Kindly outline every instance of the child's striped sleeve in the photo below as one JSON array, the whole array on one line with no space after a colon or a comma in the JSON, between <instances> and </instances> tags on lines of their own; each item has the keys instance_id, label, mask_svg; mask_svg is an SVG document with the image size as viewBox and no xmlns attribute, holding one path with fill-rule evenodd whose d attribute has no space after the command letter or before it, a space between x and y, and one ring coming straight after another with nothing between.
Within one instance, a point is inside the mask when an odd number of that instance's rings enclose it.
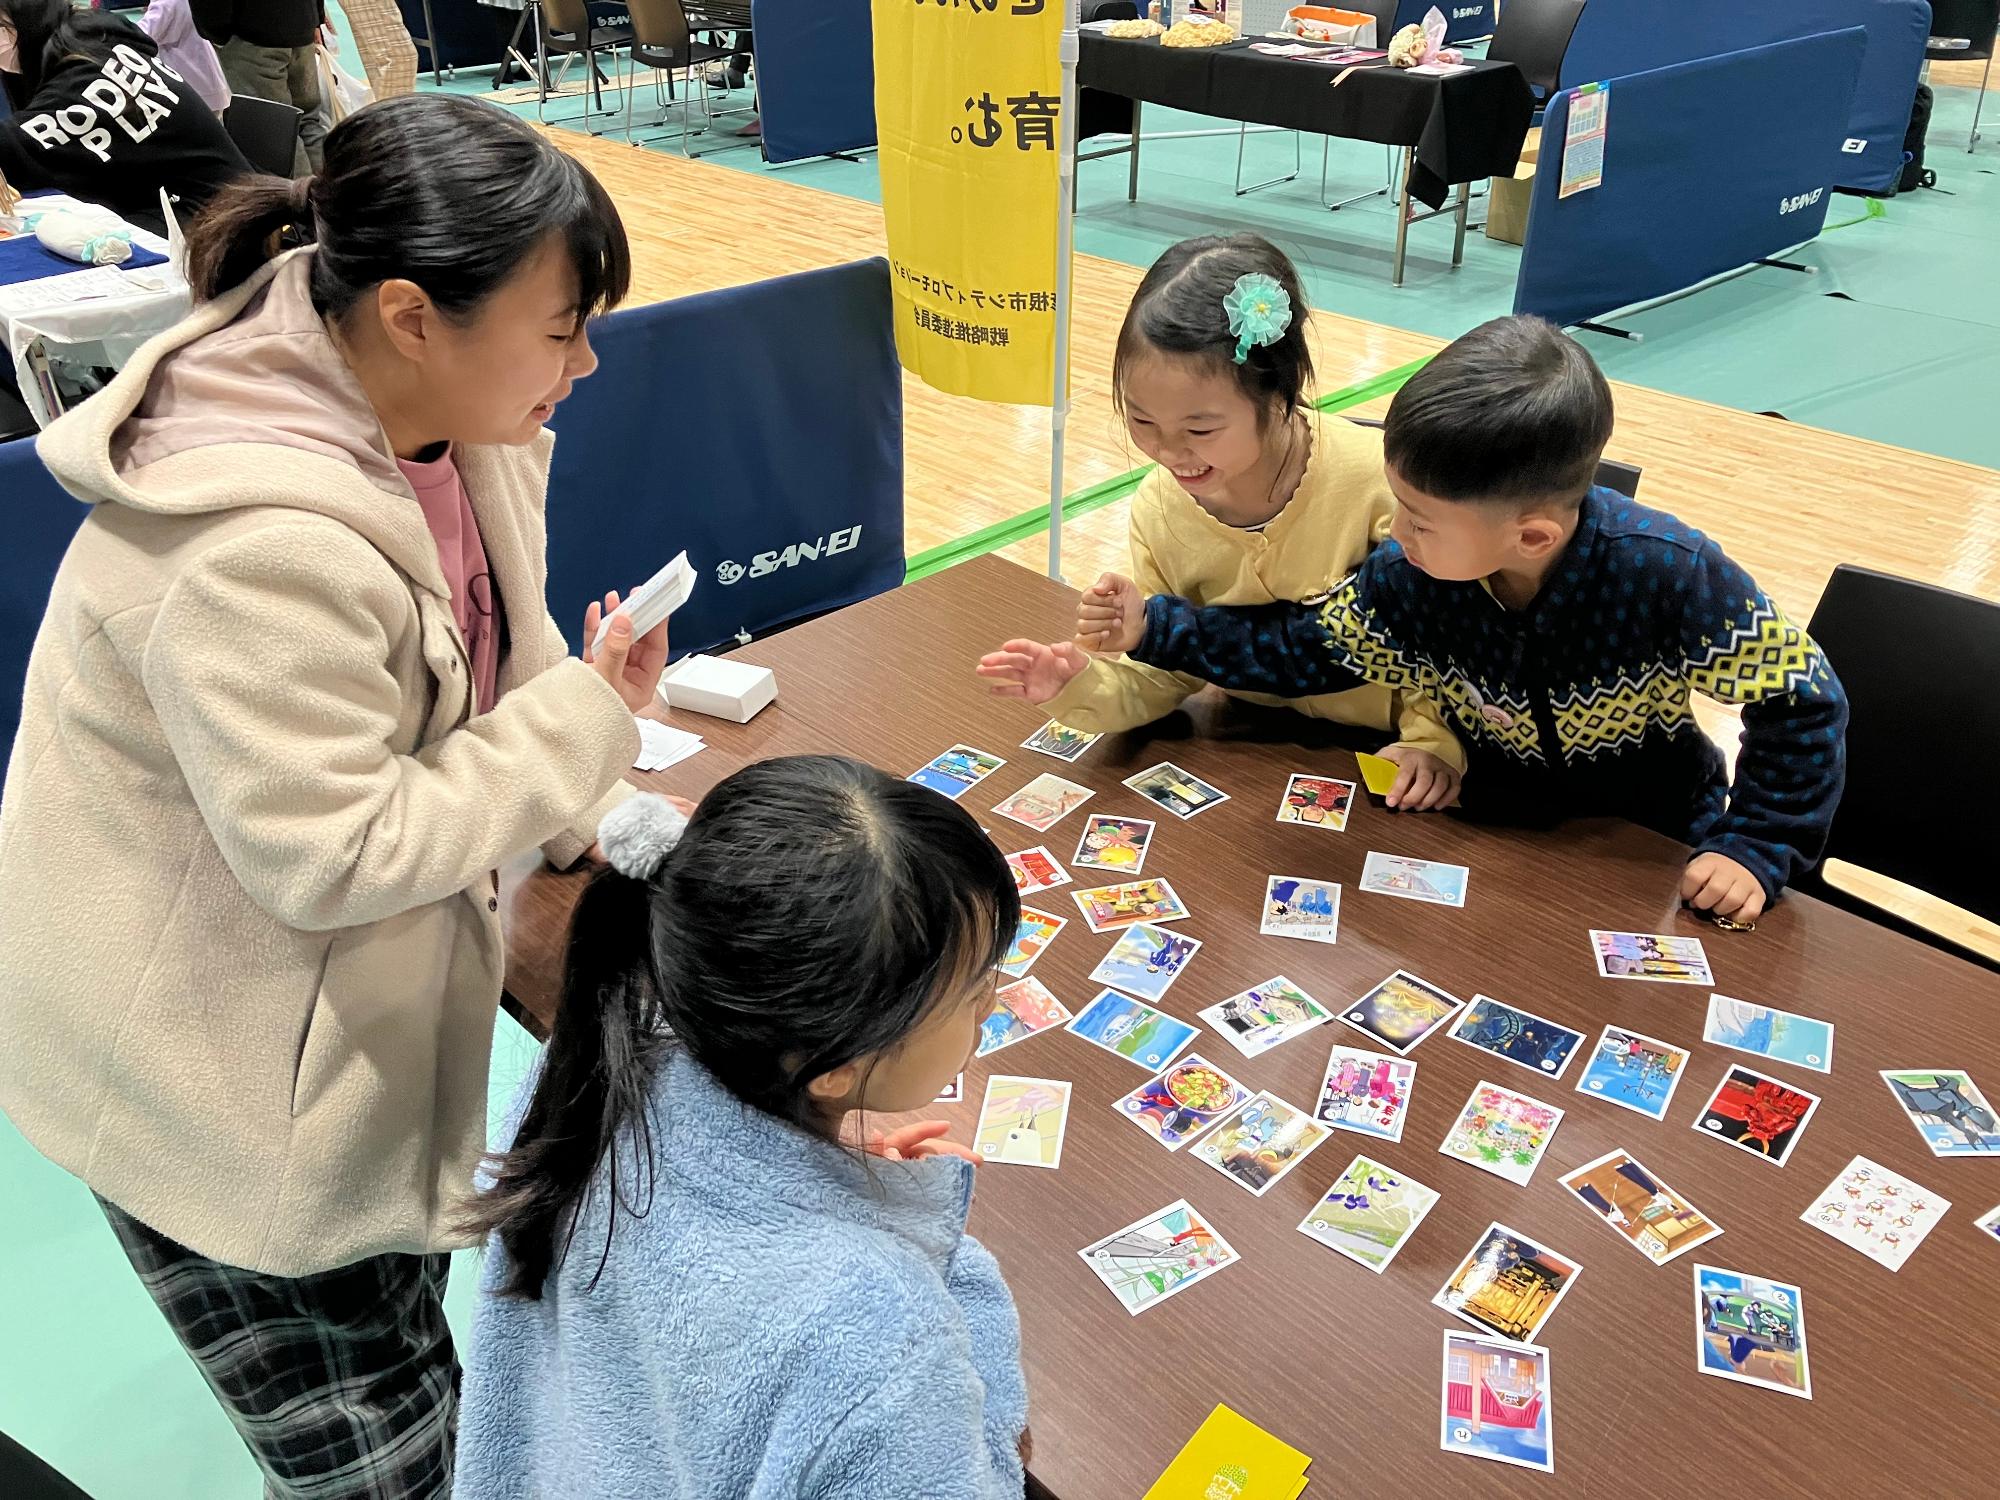
<instances>
[{"instance_id":1,"label":"child's striped sleeve","mask_svg":"<svg viewBox=\"0 0 2000 1500\"><path fill-rule=\"evenodd\" d=\"M1820 858L1844 783L1847 700L1836 675L1815 643L1711 540L1696 557L1685 598L1682 639L1692 688L1718 701L1742 706L1744 733L1727 809L1712 825L1699 850L1718 852L1752 870L1770 898Z\"/></svg>"}]
</instances>

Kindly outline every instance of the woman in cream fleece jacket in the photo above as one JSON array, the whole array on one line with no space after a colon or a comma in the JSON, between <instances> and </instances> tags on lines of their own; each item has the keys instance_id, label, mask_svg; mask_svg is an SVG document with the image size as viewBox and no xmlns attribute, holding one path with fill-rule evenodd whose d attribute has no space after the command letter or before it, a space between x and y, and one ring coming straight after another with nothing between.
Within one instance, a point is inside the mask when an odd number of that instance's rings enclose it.
<instances>
[{"instance_id":1,"label":"woman in cream fleece jacket","mask_svg":"<svg viewBox=\"0 0 2000 1500\"><path fill-rule=\"evenodd\" d=\"M190 272L200 306L39 441L48 468L90 509L60 569L32 658L0 816L0 1104L31 1142L98 1194L124 1248L264 1468L269 1494L441 1496L449 1489L457 1368L440 1303L446 1257L484 1140L488 1055L504 960L493 871L537 845L560 864L582 856L637 750L633 708L650 700L666 652L663 632L636 644L621 619L598 661L574 661L545 607L544 510L552 409L594 366L584 320L624 295L630 260L615 208L588 173L499 109L431 94L361 112L332 134L319 178L236 185L190 233ZM318 244L266 260L285 230Z\"/></svg>"}]
</instances>

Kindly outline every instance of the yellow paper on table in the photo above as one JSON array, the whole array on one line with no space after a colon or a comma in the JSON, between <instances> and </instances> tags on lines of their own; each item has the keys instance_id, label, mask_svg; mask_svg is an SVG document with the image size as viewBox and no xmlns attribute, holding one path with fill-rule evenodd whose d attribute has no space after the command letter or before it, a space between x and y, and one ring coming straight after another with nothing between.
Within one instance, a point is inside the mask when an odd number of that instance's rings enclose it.
<instances>
[{"instance_id":1,"label":"yellow paper on table","mask_svg":"<svg viewBox=\"0 0 2000 1500\"><path fill-rule=\"evenodd\" d=\"M902 364L936 389L989 401L1049 406L1054 386L1061 90L1058 48L1067 6L1048 0L872 0L879 176L892 279L896 343Z\"/></svg>"},{"instance_id":2,"label":"yellow paper on table","mask_svg":"<svg viewBox=\"0 0 2000 1500\"><path fill-rule=\"evenodd\" d=\"M1385 795L1391 790L1401 770L1397 763L1368 753L1356 753L1361 775L1368 792L1380 796Z\"/></svg>"},{"instance_id":3,"label":"yellow paper on table","mask_svg":"<svg viewBox=\"0 0 2000 1500\"><path fill-rule=\"evenodd\" d=\"M1293 1500L1305 1486L1304 1474L1311 1457L1272 1436L1226 1406L1217 1405L1146 1495L1143 1500Z\"/></svg>"}]
</instances>

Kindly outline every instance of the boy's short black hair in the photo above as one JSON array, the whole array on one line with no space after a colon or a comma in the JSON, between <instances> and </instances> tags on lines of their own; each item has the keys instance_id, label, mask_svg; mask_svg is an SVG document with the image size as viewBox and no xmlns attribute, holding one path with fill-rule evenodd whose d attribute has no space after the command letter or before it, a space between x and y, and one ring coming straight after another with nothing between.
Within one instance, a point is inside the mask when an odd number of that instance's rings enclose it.
<instances>
[{"instance_id":1,"label":"boy's short black hair","mask_svg":"<svg viewBox=\"0 0 2000 1500\"><path fill-rule=\"evenodd\" d=\"M1576 502L1590 488L1613 426L1613 402L1608 384L1587 351L1547 321L1529 315L1492 319L1455 340L1412 377L1394 397L1385 422L1385 459L1407 485L1425 495L1451 501Z\"/></svg>"}]
</instances>

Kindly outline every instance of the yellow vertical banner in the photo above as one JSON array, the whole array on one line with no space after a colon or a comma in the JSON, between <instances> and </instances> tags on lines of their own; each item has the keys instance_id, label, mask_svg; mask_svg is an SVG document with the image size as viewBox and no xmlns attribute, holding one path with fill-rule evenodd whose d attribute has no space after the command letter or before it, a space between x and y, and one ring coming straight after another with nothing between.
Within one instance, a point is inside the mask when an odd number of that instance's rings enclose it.
<instances>
[{"instance_id":1,"label":"yellow vertical banner","mask_svg":"<svg viewBox=\"0 0 2000 1500\"><path fill-rule=\"evenodd\" d=\"M1069 0L873 0L876 107L881 189L895 300L896 339L902 363L936 389L990 401L1050 406L1054 380L1061 95L1057 48Z\"/></svg>"}]
</instances>

